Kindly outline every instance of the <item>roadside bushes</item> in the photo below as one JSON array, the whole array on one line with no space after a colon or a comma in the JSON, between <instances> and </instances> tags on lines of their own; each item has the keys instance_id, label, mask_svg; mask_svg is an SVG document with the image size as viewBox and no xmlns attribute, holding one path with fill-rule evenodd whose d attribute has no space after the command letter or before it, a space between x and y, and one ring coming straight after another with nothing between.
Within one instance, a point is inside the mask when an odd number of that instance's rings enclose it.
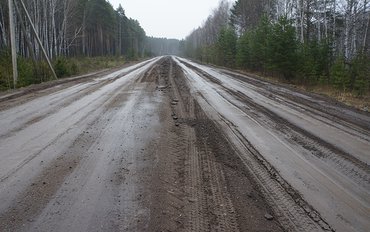
<instances>
[{"instance_id":1,"label":"roadside bushes","mask_svg":"<svg viewBox=\"0 0 370 232\"><path fill-rule=\"evenodd\" d=\"M211 63L232 68L236 67L248 71L260 73L265 76L282 79L287 82L304 86L309 87L319 86L328 87L335 91L342 92L350 92L358 96L370 95L370 54L359 54L350 60L344 58L343 55L335 54L333 39L323 39L311 38L307 41L298 41L296 29L291 20L281 16L277 21L271 21L267 16L263 16L257 26L246 31L242 34L236 35L237 28L228 25L219 32L217 41L211 45L197 47L191 43L188 44L188 48L184 47L184 54L190 57L204 62Z\"/></svg>"},{"instance_id":2,"label":"roadside bushes","mask_svg":"<svg viewBox=\"0 0 370 232\"><path fill-rule=\"evenodd\" d=\"M352 79L353 77L352 83L353 81L353 88L355 92L358 96L362 96L370 92L370 56L367 56L363 54L359 54L352 62L351 73Z\"/></svg>"},{"instance_id":3,"label":"roadside bushes","mask_svg":"<svg viewBox=\"0 0 370 232\"><path fill-rule=\"evenodd\" d=\"M63 57L58 57L60 58L57 58L54 64L54 66L55 72L59 79L60 78L67 77L69 76L78 74L78 67L76 63L72 62Z\"/></svg>"},{"instance_id":4,"label":"roadside bushes","mask_svg":"<svg viewBox=\"0 0 370 232\"><path fill-rule=\"evenodd\" d=\"M244 69L248 69L254 71L259 71L265 74L269 69L269 59L268 52L269 48L272 29L271 23L268 21L267 17L263 17L258 27L250 31L245 33L238 39L237 46L236 60L237 66Z\"/></svg>"},{"instance_id":5,"label":"roadside bushes","mask_svg":"<svg viewBox=\"0 0 370 232\"><path fill-rule=\"evenodd\" d=\"M46 80L49 80L51 76L47 64L44 62L37 62L36 67L34 63L31 59L20 57L17 58L18 74L18 78L17 87L22 87L33 84L36 84ZM0 89L1 91L13 88L13 75L11 58L11 54L9 49L4 49L0 51Z\"/></svg>"},{"instance_id":6,"label":"roadside bushes","mask_svg":"<svg viewBox=\"0 0 370 232\"><path fill-rule=\"evenodd\" d=\"M18 57L17 61L18 69L18 84L17 82L18 87L22 87L33 84L39 83L42 81L41 74L36 70L41 70L42 65L37 65L40 67L34 67L32 61L28 59L22 57Z\"/></svg>"},{"instance_id":7,"label":"roadside bushes","mask_svg":"<svg viewBox=\"0 0 370 232\"><path fill-rule=\"evenodd\" d=\"M339 56L335 61L331 68L330 72L331 82L334 87L340 91L349 92L353 91L357 96L362 96L368 94L370 91L370 57L360 54L354 58L351 62L346 62L344 56Z\"/></svg>"},{"instance_id":8,"label":"roadside bushes","mask_svg":"<svg viewBox=\"0 0 370 232\"><path fill-rule=\"evenodd\" d=\"M346 67L345 60L343 56L339 56L335 61L330 70L331 82L336 88L343 91L347 91L349 90L351 86L351 82L349 73L347 68Z\"/></svg>"},{"instance_id":9,"label":"roadside bushes","mask_svg":"<svg viewBox=\"0 0 370 232\"><path fill-rule=\"evenodd\" d=\"M236 51L237 37L235 31L230 27L226 27L221 30L218 39L216 47L217 49L218 64L220 65L224 65L228 67L234 67L235 65L235 57Z\"/></svg>"},{"instance_id":10,"label":"roadside bushes","mask_svg":"<svg viewBox=\"0 0 370 232\"><path fill-rule=\"evenodd\" d=\"M297 52L299 61L298 66L298 75L296 79L306 85L325 84L325 85L330 84L329 74L330 72L330 67L333 61L333 57L331 47L329 41L324 40L319 42L317 41L311 41L303 44L299 42L299 48Z\"/></svg>"},{"instance_id":11,"label":"roadside bushes","mask_svg":"<svg viewBox=\"0 0 370 232\"><path fill-rule=\"evenodd\" d=\"M297 60L298 56L297 51L297 43L295 33L295 29L290 21L286 17L281 17L278 22L272 25L272 30L268 38L267 56L268 61L268 65L271 70L276 72L281 75L287 80L291 80L295 77L297 69Z\"/></svg>"},{"instance_id":12,"label":"roadside bushes","mask_svg":"<svg viewBox=\"0 0 370 232\"><path fill-rule=\"evenodd\" d=\"M298 53L297 52L298 43L295 36L295 30L288 19L284 17L280 18L278 22L274 23L270 22L267 17L263 17L259 24L256 28L245 33L239 38L237 48L236 59L238 67L264 73L264 74L269 73L283 77L288 80L292 80L296 74L297 68Z\"/></svg>"},{"instance_id":13,"label":"roadside bushes","mask_svg":"<svg viewBox=\"0 0 370 232\"><path fill-rule=\"evenodd\" d=\"M125 58L121 57L83 57L75 58L57 57L52 63L58 78L68 77L71 76L95 71L100 69L116 67L125 63ZM53 77L46 62L38 60L34 62L31 58L17 57L18 73L18 78L17 87L22 87L47 81L52 80ZM13 88L13 78L11 56L9 49L0 50L0 91L2 91Z\"/></svg>"},{"instance_id":14,"label":"roadside bushes","mask_svg":"<svg viewBox=\"0 0 370 232\"><path fill-rule=\"evenodd\" d=\"M11 55L9 50L7 49L2 49L4 50L0 50L0 89L1 91L4 90L11 88L12 84L13 84L12 75L12 70Z\"/></svg>"},{"instance_id":15,"label":"roadside bushes","mask_svg":"<svg viewBox=\"0 0 370 232\"><path fill-rule=\"evenodd\" d=\"M260 72L264 75L275 77L281 77L291 83L303 84L307 86L316 85L327 85L332 86L339 91L349 92L353 92L358 96L368 95L370 92L370 55L358 54L353 60L346 60L342 55L333 55L333 46L331 40L313 40L302 43L297 41L295 28L287 18L283 17L276 22L269 21L267 17L263 17L257 27L242 34L237 40L235 60L237 67L255 72Z\"/></svg>"}]
</instances>

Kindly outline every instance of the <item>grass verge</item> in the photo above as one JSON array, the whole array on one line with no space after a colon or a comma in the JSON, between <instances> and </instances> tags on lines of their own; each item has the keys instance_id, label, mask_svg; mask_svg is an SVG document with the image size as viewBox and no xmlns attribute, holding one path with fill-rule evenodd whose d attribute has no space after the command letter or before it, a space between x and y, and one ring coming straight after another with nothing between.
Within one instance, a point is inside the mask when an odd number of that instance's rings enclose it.
<instances>
[{"instance_id":1,"label":"grass verge","mask_svg":"<svg viewBox=\"0 0 370 232\"><path fill-rule=\"evenodd\" d=\"M52 64L58 77L61 78L84 74L100 70L113 68L121 66L128 61L122 57L82 57L70 58L60 57L53 60ZM18 88L49 81L54 79L45 61L40 61L34 62L30 59L18 57L17 61L18 67L18 80L16 88ZM14 88L13 83L12 65L9 52L2 50L0 58L0 91L5 91Z\"/></svg>"},{"instance_id":2,"label":"grass verge","mask_svg":"<svg viewBox=\"0 0 370 232\"><path fill-rule=\"evenodd\" d=\"M252 77L273 83L287 86L307 92L316 94L323 95L330 98L342 103L348 106L353 107L359 110L370 112L370 93L368 92L360 96L353 91L342 91L338 89L331 85L319 84L321 83L313 84L307 84L296 82L289 82L284 79L266 76L259 73L250 72L242 70L238 70L238 72Z\"/></svg>"}]
</instances>

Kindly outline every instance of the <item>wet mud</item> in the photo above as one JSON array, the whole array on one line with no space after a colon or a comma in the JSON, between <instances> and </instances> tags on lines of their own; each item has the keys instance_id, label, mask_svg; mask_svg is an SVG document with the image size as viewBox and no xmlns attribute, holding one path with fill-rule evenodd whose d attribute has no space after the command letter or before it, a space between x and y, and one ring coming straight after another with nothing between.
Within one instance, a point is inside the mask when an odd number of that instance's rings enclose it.
<instances>
[{"instance_id":1,"label":"wet mud","mask_svg":"<svg viewBox=\"0 0 370 232\"><path fill-rule=\"evenodd\" d=\"M368 212L365 189L369 189L369 167L362 150L355 156L350 149L346 150L329 140L325 140L312 129L300 125L293 116L286 115L281 109L289 108L294 116L307 112L310 122L317 120L354 137L367 146L369 139L368 116L311 96L295 99L302 95L278 86L272 86L227 70L213 70L176 57L159 57L135 65L63 81L36 86L0 96L0 231L244 231L333 231L337 227L329 212L317 207L312 199L321 199L321 192L312 194L325 178L338 181L333 187L345 185L360 187L352 193L357 199L343 198L365 207L358 215ZM311 168L323 174L318 184L312 176ZM299 172L290 164L294 163L309 168ZM338 222L348 220L338 212ZM330 108L311 102L324 101ZM257 92L256 98L250 96L253 91ZM351 114L357 115L353 120Z\"/></svg>"}]
</instances>

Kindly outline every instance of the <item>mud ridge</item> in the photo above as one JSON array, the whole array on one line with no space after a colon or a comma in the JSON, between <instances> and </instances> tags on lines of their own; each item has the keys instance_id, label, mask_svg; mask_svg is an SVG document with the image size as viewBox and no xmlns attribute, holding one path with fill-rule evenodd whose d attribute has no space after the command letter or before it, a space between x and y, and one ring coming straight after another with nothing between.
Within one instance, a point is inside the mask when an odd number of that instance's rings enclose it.
<instances>
[{"instance_id":1,"label":"mud ridge","mask_svg":"<svg viewBox=\"0 0 370 232\"><path fill-rule=\"evenodd\" d=\"M295 103L299 108L299 104L306 106L304 109L307 110L314 115L319 113L323 117L324 117L331 121L335 118L335 123L340 123L347 126L352 127L356 126L356 128L366 134L370 129L369 123L366 123L355 116L349 114L345 111L353 111L354 109L342 103L336 101L327 97L321 95L304 92L297 89L293 89L288 86L281 86L278 84L274 84L264 81L251 78L245 75L239 74L229 71L222 71L227 75L233 78L243 82L248 83L252 85L260 87L262 91L258 91L263 95L270 98L270 99L275 100L274 98L271 98L272 94L283 97ZM295 95L287 93L288 92L278 89L281 88L288 89L293 92L297 92L313 100L309 100L305 98L297 97ZM358 115L362 117L368 117L370 113L358 110L355 110ZM319 104L322 102L329 102L336 107L332 107L327 104L323 105Z\"/></svg>"},{"instance_id":2,"label":"mud ridge","mask_svg":"<svg viewBox=\"0 0 370 232\"><path fill-rule=\"evenodd\" d=\"M189 188L189 202L192 204L186 209L190 211L189 225L191 231L251 231L258 230L281 231L280 225L275 221L267 221L265 217L266 213L274 214L272 210L262 195L260 190L238 156L231 147L227 139L223 136L223 132L209 119L198 104L196 100L190 95L190 91L183 73L180 67L177 64L174 68L176 74L174 79L180 96L180 102L184 103L186 113L194 114L190 118L181 118L184 124L193 129L195 134L193 139L197 142L189 148L188 174L191 178L187 181Z\"/></svg>"},{"instance_id":3,"label":"mud ridge","mask_svg":"<svg viewBox=\"0 0 370 232\"><path fill-rule=\"evenodd\" d=\"M342 151L333 145L326 142L320 139L308 132L292 124L265 108L256 104L242 93L229 90L225 90L238 98L241 101L257 110L257 112L263 112L262 114L256 113L249 109L241 109L249 114L256 120L273 128L290 142L295 143L299 146L309 151L309 153L325 162L335 166L337 170L344 174L366 189L370 188L370 166L351 155Z\"/></svg>"},{"instance_id":4,"label":"mud ridge","mask_svg":"<svg viewBox=\"0 0 370 232\"><path fill-rule=\"evenodd\" d=\"M330 165L334 166L337 170L345 175L364 188L368 189L370 185L370 166L353 156L345 152L333 145L315 136L303 129L291 123L264 107L257 104L251 99L240 92L223 87L224 90L232 96L244 103L249 107L242 108L229 101L224 97L225 100L249 115L259 122L268 126L278 132L281 136L286 138L289 142L305 149L315 157ZM217 84L214 80L215 78L190 64L184 62L183 63L196 71L200 75L209 80ZM264 85L257 80L249 80L254 84L258 86L262 86ZM263 93L271 98L270 94Z\"/></svg>"}]
</instances>

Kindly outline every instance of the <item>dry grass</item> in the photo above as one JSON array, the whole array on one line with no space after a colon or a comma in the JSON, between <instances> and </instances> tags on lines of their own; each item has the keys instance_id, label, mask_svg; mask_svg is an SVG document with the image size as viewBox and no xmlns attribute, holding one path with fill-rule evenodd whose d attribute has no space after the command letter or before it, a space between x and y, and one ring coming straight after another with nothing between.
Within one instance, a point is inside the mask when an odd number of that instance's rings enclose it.
<instances>
[{"instance_id":1,"label":"dry grass","mask_svg":"<svg viewBox=\"0 0 370 232\"><path fill-rule=\"evenodd\" d=\"M336 100L347 105L355 108L361 110L365 111L370 112L370 92L363 96L358 96L352 92L346 92L340 91L332 86L326 85L317 85L313 86L311 85L295 84L287 83L287 81L283 79L276 78L269 76L265 76L260 73L252 73L244 71L239 70L238 72L249 76L255 78L267 81L272 83L285 85L291 87L296 88L308 92L323 95Z\"/></svg>"},{"instance_id":2,"label":"dry grass","mask_svg":"<svg viewBox=\"0 0 370 232\"><path fill-rule=\"evenodd\" d=\"M110 68L114 68L122 65L126 63L126 60L122 57L95 57L91 58L87 57L83 57L79 58L71 58L67 60L77 65L78 71L77 75L78 74L83 74L103 69Z\"/></svg>"},{"instance_id":3,"label":"dry grass","mask_svg":"<svg viewBox=\"0 0 370 232\"><path fill-rule=\"evenodd\" d=\"M363 96L358 96L352 92L342 92L330 86L316 86L314 87L308 90L308 91L319 94L322 94L332 98L349 106L351 106L358 109L366 111L369 111L370 103L370 94L368 93L367 95Z\"/></svg>"}]
</instances>

